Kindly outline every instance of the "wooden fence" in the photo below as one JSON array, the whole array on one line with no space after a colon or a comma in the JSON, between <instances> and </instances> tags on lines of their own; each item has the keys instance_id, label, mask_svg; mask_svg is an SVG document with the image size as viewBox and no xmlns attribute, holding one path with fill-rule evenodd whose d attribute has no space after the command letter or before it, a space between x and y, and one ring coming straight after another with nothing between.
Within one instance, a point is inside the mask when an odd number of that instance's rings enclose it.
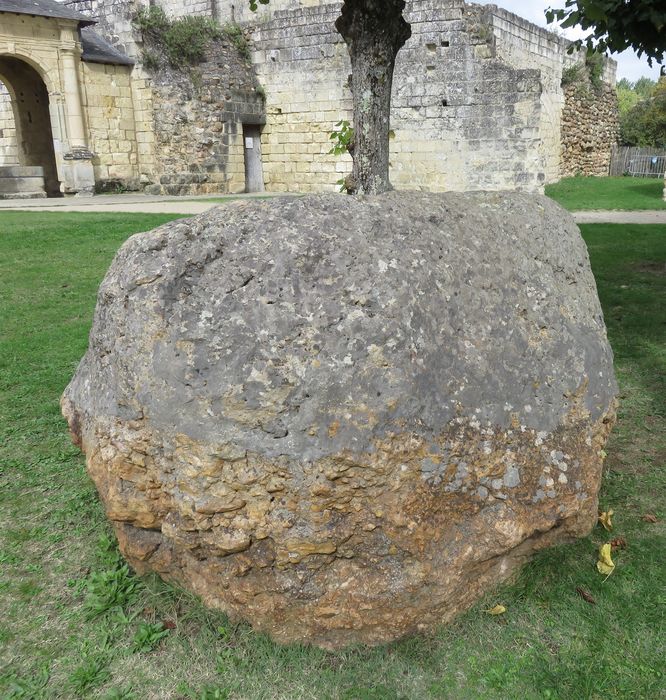
<instances>
[{"instance_id":1,"label":"wooden fence","mask_svg":"<svg viewBox=\"0 0 666 700\"><path fill-rule=\"evenodd\" d=\"M648 177L663 178L666 171L666 149L662 149L647 147L635 147L613 146L611 156L609 175L614 176L630 175L636 177Z\"/></svg>"}]
</instances>

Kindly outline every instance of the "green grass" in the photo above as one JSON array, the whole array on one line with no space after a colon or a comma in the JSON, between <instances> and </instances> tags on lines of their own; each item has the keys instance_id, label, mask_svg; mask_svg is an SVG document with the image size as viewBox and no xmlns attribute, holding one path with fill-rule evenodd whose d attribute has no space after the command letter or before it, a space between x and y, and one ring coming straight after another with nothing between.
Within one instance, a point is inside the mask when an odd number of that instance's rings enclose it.
<instances>
[{"instance_id":1,"label":"green grass","mask_svg":"<svg viewBox=\"0 0 666 700\"><path fill-rule=\"evenodd\" d=\"M566 178L555 184L545 186L545 193L570 211L599 210L666 210L666 203L663 199L664 180L659 178L605 177L573 177Z\"/></svg>"},{"instance_id":2,"label":"green grass","mask_svg":"<svg viewBox=\"0 0 666 700\"><path fill-rule=\"evenodd\" d=\"M665 698L664 548L666 424L666 350L665 299L666 226L583 226L606 315L622 393L619 421L610 443L601 504L615 509L615 535L627 538L628 548L615 554L616 572L605 582L595 569L597 549L609 537L598 527L587 539L541 553L525 568L515 584L494 592L454 623L432 636L407 640L378 649L356 648L334 654L298 646L280 647L243 625L230 624L224 615L205 610L196 599L153 578L139 580L123 565L78 451L70 444L57 402L86 346L96 289L115 250L129 234L169 220L169 216L1 212L0 221L0 698L212 699L216 698L382 700L443 698L455 700ZM508 612L497 619L482 612L500 601ZM589 591L598 603L592 606L576 594L577 585ZM648 511L662 520L655 525L640 519Z\"/></svg>"}]
</instances>

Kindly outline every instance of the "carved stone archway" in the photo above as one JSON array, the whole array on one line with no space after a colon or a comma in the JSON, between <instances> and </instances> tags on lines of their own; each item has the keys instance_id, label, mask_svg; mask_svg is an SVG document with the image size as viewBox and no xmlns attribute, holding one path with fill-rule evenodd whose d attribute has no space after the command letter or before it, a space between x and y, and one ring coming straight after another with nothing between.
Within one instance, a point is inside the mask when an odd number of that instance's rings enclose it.
<instances>
[{"instance_id":1,"label":"carved stone archway","mask_svg":"<svg viewBox=\"0 0 666 700\"><path fill-rule=\"evenodd\" d=\"M30 3L21 3L16 0L0 0L0 79L8 89L12 101L19 164L44 167L47 190L51 195L65 193L93 194L95 180L81 96L81 54L80 29L95 22L91 19L70 10L51 0L36 0Z\"/></svg>"}]
</instances>

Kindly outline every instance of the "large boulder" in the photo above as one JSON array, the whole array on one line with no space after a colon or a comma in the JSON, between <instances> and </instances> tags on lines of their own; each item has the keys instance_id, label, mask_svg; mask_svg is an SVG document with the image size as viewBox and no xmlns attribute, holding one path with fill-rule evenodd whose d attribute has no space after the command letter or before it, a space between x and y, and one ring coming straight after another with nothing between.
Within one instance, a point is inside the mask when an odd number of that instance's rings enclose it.
<instances>
[{"instance_id":1,"label":"large boulder","mask_svg":"<svg viewBox=\"0 0 666 700\"><path fill-rule=\"evenodd\" d=\"M62 407L117 533L122 552L138 572L155 571L200 595L206 603L245 620L281 641L301 641L332 648L355 642L380 643L444 623L509 574L535 550L588 533L596 520L604 444L614 420L615 383L610 349L585 246L571 217L548 198L519 194L446 194L392 193L374 198L329 195L237 203L130 238L121 249L100 288L90 346L64 396Z\"/></svg>"}]
</instances>

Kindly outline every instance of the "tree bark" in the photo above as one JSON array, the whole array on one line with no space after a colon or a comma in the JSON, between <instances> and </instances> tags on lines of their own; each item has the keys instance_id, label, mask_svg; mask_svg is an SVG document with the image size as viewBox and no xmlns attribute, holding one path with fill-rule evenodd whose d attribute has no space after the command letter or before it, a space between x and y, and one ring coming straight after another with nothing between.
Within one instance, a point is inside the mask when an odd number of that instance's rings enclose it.
<instances>
[{"instance_id":1,"label":"tree bark","mask_svg":"<svg viewBox=\"0 0 666 700\"><path fill-rule=\"evenodd\" d=\"M398 52L411 35L411 28L403 16L405 0L345 0L340 16L336 22L336 28L347 44L352 66L352 86L354 117L353 172L346 186L350 193L377 194L390 190L389 173L389 134L391 93L395 60Z\"/></svg>"}]
</instances>

